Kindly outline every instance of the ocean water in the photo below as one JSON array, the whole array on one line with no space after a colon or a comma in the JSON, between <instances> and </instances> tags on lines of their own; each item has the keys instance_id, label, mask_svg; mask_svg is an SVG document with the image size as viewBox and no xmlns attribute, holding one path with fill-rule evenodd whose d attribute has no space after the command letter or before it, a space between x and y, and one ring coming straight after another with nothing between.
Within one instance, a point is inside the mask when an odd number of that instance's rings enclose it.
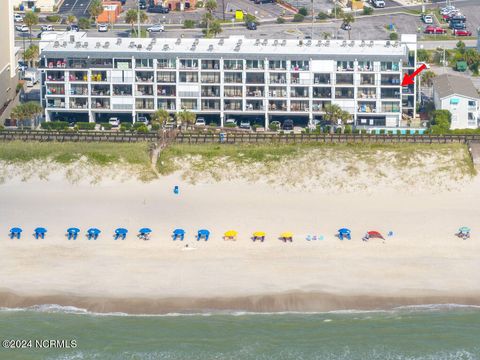
<instances>
[{"instance_id":1,"label":"ocean water","mask_svg":"<svg viewBox=\"0 0 480 360\"><path fill-rule=\"evenodd\" d=\"M480 359L480 308L449 305L433 306L406 307L388 311L369 312L351 311L319 313L250 314L246 313L146 316L131 316L123 314L92 314L80 309L54 306L45 306L23 309L0 309L0 339L32 339L75 340L78 346L68 349L0 349L0 359L14 360L19 359L83 359L120 360L127 359L212 360L221 359L244 360L324 359L329 360L417 360L467 360Z\"/></svg>"}]
</instances>

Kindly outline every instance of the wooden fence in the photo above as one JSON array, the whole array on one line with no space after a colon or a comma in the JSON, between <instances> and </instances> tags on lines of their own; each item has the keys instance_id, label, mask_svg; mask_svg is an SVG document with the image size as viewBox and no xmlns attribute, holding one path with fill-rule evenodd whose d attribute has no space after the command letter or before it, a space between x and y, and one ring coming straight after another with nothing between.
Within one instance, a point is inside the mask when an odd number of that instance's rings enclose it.
<instances>
[{"instance_id":1,"label":"wooden fence","mask_svg":"<svg viewBox=\"0 0 480 360\"><path fill-rule=\"evenodd\" d=\"M359 143L457 143L461 143L480 142L480 135L385 135L363 134L276 134L249 133L247 134L229 133L224 135L207 133L178 133L175 139L177 143L199 144L210 143L224 143L228 144L247 143L304 143L309 142L332 143L344 143L348 142Z\"/></svg>"},{"instance_id":2,"label":"wooden fence","mask_svg":"<svg viewBox=\"0 0 480 360\"><path fill-rule=\"evenodd\" d=\"M102 131L53 131L31 130L4 130L0 132L0 141L12 141L16 140L27 141L33 141L48 142L52 141L63 142L155 142L159 139L157 133L136 133L124 132Z\"/></svg>"}]
</instances>

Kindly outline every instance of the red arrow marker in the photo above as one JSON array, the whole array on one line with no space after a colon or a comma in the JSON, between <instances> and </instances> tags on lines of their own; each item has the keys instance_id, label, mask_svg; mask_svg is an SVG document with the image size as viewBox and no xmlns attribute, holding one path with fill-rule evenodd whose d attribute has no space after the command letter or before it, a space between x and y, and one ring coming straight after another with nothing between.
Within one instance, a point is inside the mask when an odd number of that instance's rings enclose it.
<instances>
[{"instance_id":1,"label":"red arrow marker","mask_svg":"<svg viewBox=\"0 0 480 360\"><path fill-rule=\"evenodd\" d=\"M414 78L422 71L427 68L427 66L426 64L422 64L413 74L409 75L410 74L405 74L403 80L401 84L401 86L406 86L414 84Z\"/></svg>"}]
</instances>

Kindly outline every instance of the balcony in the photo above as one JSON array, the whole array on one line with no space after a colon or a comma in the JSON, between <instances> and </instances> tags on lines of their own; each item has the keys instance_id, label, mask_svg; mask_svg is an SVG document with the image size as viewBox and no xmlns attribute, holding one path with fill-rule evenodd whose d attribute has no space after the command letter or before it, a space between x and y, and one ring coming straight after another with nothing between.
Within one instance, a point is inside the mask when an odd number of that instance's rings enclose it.
<instances>
[{"instance_id":1,"label":"balcony","mask_svg":"<svg viewBox=\"0 0 480 360\"><path fill-rule=\"evenodd\" d=\"M154 100L152 99L138 99L138 97L135 101L135 105L136 109L143 110L153 110L154 108Z\"/></svg>"},{"instance_id":2,"label":"balcony","mask_svg":"<svg viewBox=\"0 0 480 360\"><path fill-rule=\"evenodd\" d=\"M57 99L47 99L46 106L48 108L65 108L65 99L63 98L59 98Z\"/></svg>"},{"instance_id":3,"label":"balcony","mask_svg":"<svg viewBox=\"0 0 480 360\"><path fill-rule=\"evenodd\" d=\"M114 85L113 88L113 95L116 96L131 96L132 94L132 87L128 85Z\"/></svg>"},{"instance_id":4,"label":"balcony","mask_svg":"<svg viewBox=\"0 0 480 360\"><path fill-rule=\"evenodd\" d=\"M92 109L110 109L110 101L109 99L97 98L92 98L91 103Z\"/></svg>"},{"instance_id":5,"label":"balcony","mask_svg":"<svg viewBox=\"0 0 480 360\"><path fill-rule=\"evenodd\" d=\"M392 88L386 88L388 89L382 88L381 91L381 98L384 99L400 99L401 93L400 89Z\"/></svg>"},{"instance_id":6,"label":"balcony","mask_svg":"<svg viewBox=\"0 0 480 360\"><path fill-rule=\"evenodd\" d=\"M311 79L304 79L300 78L299 74L291 74L291 79L290 83L294 85L311 85L312 82Z\"/></svg>"},{"instance_id":7,"label":"balcony","mask_svg":"<svg viewBox=\"0 0 480 360\"><path fill-rule=\"evenodd\" d=\"M220 86L202 86L201 92L201 96L204 97L219 97L220 95Z\"/></svg>"},{"instance_id":8,"label":"balcony","mask_svg":"<svg viewBox=\"0 0 480 360\"><path fill-rule=\"evenodd\" d=\"M339 85L353 85L353 74L337 74L336 77L336 84Z\"/></svg>"},{"instance_id":9,"label":"balcony","mask_svg":"<svg viewBox=\"0 0 480 360\"><path fill-rule=\"evenodd\" d=\"M375 99L376 97L376 89L370 88L358 88L357 98L368 99Z\"/></svg>"},{"instance_id":10,"label":"balcony","mask_svg":"<svg viewBox=\"0 0 480 360\"><path fill-rule=\"evenodd\" d=\"M393 62L381 62L380 70L383 72L389 72L391 71L396 72L400 71L400 68L399 63Z\"/></svg>"},{"instance_id":11,"label":"balcony","mask_svg":"<svg viewBox=\"0 0 480 360\"><path fill-rule=\"evenodd\" d=\"M269 97L278 98L284 98L287 96L287 92L285 87L269 87Z\"/></svg>"},{"instance_id":12,"label":"balcony","mask_svg":"<svg viewBox=\"0 0 480 360\"><path fill-rule=\"evenodd\" d=\"M113 68L113 60L111 59L90 59L90 67L93 68Z\"/></svg>"},{"instance_id":13,"label":"balcony","mask_svg":"<svg viewBox=\"0 0 480 360\"><path fill-rule=\"evenodd\" d=\"M65 81L65 72L63 71L48 71L46 77L46 81Z\"/></svg>"},{"instance_id":14,"label":"balcony","mask_svg":"<svg viewBox=\"0 0 480 360\"><path fill-rule=\"evenodd\" d=\"M276 100L269 100L268 105L269 112L270 111L287 111L287 103L286 101Z\"/></svg>"},{"instance_id":15,"label":"balcony","mask_svg":"<svg viewBox=\"0 0 480 360\"><path fill-rule=\"evenodd\" d=\"M264 111L264 105L262 100L247 100L246 103L246 111Z\"/></svg>"},{"instance_id":16,"label":"balcony","mask_svg":"<svg viewBox=\"0 0 480 360\"><path fill-rule=\"evenodd\" d=\"M332 92L330 87L314 87L313 90L313 97L316 98L331 98L332 96Z\"/></svg>"},{"instance_id":17,"label":"balcony","mask_svg":"<svg viewBox=\"0 0 480 360\"><path fill-rule=\"evenodd\" d=\"M264 87L248 86L246 88L246 96L249 97L263 97L264 95Z\"/></svg>"},{"instance_id":18,"label":"balcony","mask_svg":"<svg viewBox=\"0 0 480 360\"><path fill-rule=\"evenodd\" d=\"M78 69L84 69L89 68L89 64L87 60L85 59L69 59L67 62L67 64L69 68Z\"/></svg>"},{"instance_id":19,"label":"balcony","mask_svg":"<svg viewBox=\"0 0 480 360\"><path fill-rule=\"evenodd\" d=\"M309 61L304 60L306 61L300 60L302 61L291 61L290 71L309 71Z\"/></svg>"},{"instance_id":20,"label":"balcony","mask_svg":"<svg viewBox=\"0 0 480 360\"><path fill-rule=\"evenodd\" d=\"M224 110L227 111L243 111L243 104L242 100L224 100Z\"/></svg>"},{"instance_id":21,"label":"balcony","mask_svg":"<svg viewBox=\"0 0 480 360\"><path fill-rule=\"evenodd\" d=\"M93 85L91 91L91 95L96 96L110 96L110 85Z\"/></svg>"},{"instance_id":22,"label":"balcony","mask_svg":"<svg viewBox=\"0 0 480 360\"><path fill-rule=\"evenodd\" d=\"M154 94L152 85L137 85L136 97L137 96L153 96Z\"/></svg>"},{"instance_id":23,"label":"balcony","mask_svg":"<svg viewBox=\"0 0 480 360\"><path fill-rule=\"evenodd\" d=\"M337 71L339 72L350 71L354 71L354 61L337 61Z\"/></svg>"},{"instance_id":24,"label":"balcony","mask_svg":"<svg viewBox=\"0 0 480 360\"><path fill-rule=\"evenodd\" d=\"M227 97L242 97L243 92L242 91L242 87L238 87L226 86L224 88L224 96Z\"/></svg>"},{"instance_id":25,"label":"balcony","mask_svg":"<svg viewBox=\"0 0 480 360\"><path fill-rule=\"evenodd\" d=\"M272 70L279 70L283 71L287 70L287 64L286 60L270 60L269 63L269 69Z\"/></svg>"},{"instance_id":26,"label":"balcony","mask_svg":"<svg viewBox=\"0 0 480 360\"><path fill-rule=\"evenodd\" d=\"M304 98L308 98L309 96L309 89L306 87L294 87L296 88L292 88L290 92L290 97L295 98L299 98L297 97Z\"/></svg>"},{"instance_id":27,"label":"balcony","mask_svg":"<svg viewBox=\"0 0 480 360\"><path fill-rule=\"evenodd\" d=\"M162 69L176 69L176 60L170 59L158 59L157 62L157 68Z\"/></svg>"},{"instance_id":28,"label":"balcony","mask_svg":"<svg viewBox=\"0 0 480 360\"><path fill-rule=\"evenodd\" d=\"M163 86L159 85L157 88L157 95L160 96L165 96L167 97L172 96L176 96L176 86Z\"/></svg>"},{"instance_id":29,"label":"balcony","mask_svg":"<svg viewBox=\"0 0 480 360\"><path fill-rule=\"evenodd\" d=\"M219 70L220 68L220 60L202 60L201 65L201 69L204 70Z\"/></svg>"},{"instance_id":30,"label":"balcony","mask_svg":"<svg viewBox=\"0 0 480 360\"><path fill-rule=\"evenodd\" d=\"M198 83L199 79L198 74L197 72L180 72L179 77L179 82L186 83Z\"/></svg>"},{"instance_id":31,"label":"balcony","mask_svg":"<svg viewBox=\"0 0 480 360\"><path fill-rule=\"evenodd\" d=\"M140 68L147 69L153 69L153 59L136 59L135 62L135 66L138 70Z\"/></svg>"},{"instance_id":32,"label":"balcony","mask_svg":"<svg viewBox=\"0 0 480 360\"><path fill-rule=\"evenodd\" d=\"M202 100L202 110L211 110L220 111L220 100Z\"/></svg>"},{"instance_id":33,"label":"balcony","mask_svg":"<svg viewBox=\"0 0 480 360\"><path fill-rule=\"evenodd\" d=\"M65 95L65 87L62 83L62 85L51 85L47 86L46 91L46 95Z\"/></svg>"},{"instance_id":34,"label":"balcony","mask_svg":"<svg viewBox=\"0 0 480 360\"><path fill-rule=\"evenodd\" d=\"M224 60L224 70L243 70L244 66L243 65L243 60Z\"/></svg>"},{"instance_id":35,"label":"balcony","mask_svg":"<svg viewBox=\"0 0 480 360\"><path fill-rule=\"evenodd\" d=\"M353 88L336 88L335 91L335 98L338 99L353 99L354 97L354 93Z\"/></svg>"},{"instance_id":36,"label":"balcony","mask_svg":"<svg viewBox=\"0 0 480 360\"><path fill-rule=\"evenodd\" d=\"M176 103L174 99L159 99L157 103L159 109L170 111L172 111L176 110Z\"/></svg>"},{"instance_id":37,"label":"balcony","mask_svg":"<svg viewBox=\"0 0 480 360\"><path fill-rule=\"evenodd\" d=\"M249 70L264 70L265 66L264 65L264 60L246 60L246 69Z\"/></svg>"},{"instance_id":38,"label":"balcony","mask_svg":"<svg viewBox=\"0 0 480 360\"><path fill-rule=\"evenodd\" d=\"M175 83L176 81L176 73L174 72L157 72L157 82L160 83Z\"/></svg>"},{"instance_id":39,"label":"balcony","mask_svg":"<svg viewBox=\"0 0 480 360\"><path fill-rule=\"evenodd\" d=\"M312 111L317 112L325 112L326 108L326 105L330 105L331 103L331 101L313 101L312 106Z\"/></svg>"},{"instance_id":40,"label":"balcony","mask_svg":"<svg viewBox=\"0 0 480 360\"><path fill-rule=\"evenodd\" d=\"M329 85L331 82L331 78L330 74L324 73L317 73L315 74L314 75L314 84L322 84Z\"/></svg>"},{"instance_id":41,"label":"balcony","mask_svg":"<svg viewBox=\"0 0 480 360\"><path fill-rule=\"evenodd\" d=\"M309 102L307 101L291 101L290 108L291 111L299 112L300 111L309 111Z\"/></svg>"},{"instance_id":42,"label":"balcony","mask_svg":"<svg viewBox=\"0 0 480 360\"><path fill-rule=\"evenodd\" d=\"M225 73L224 76L224 83L235 83L239 84L243 83L243 78L242 73Z\"/></svg>"},{"instance_id":43,"label":"balcony","mask_svg":"<svg viewBox=\"0 0 480 360\"><path fill-rule=\"evenodd\" d=\"M70 109L88 109L88 103L87 99L83 98L79 98L81 99L70 99L70 101L69 105Z\"/></svg>"},{"instance_id":44,"label":"balcony","mask_svg":"<svg viewBox=\"0 0 480 360\"><path fill-rule=\"evenodd\" d=\"M89 86L85 85L72 84L71 87L70 91L70 95L77 95L84 96L88 96L88 87Z\"/></svg>"},{"instance_id":45,"label":"balcony","mask_svg":"<svg viewBox=\"0 0 480 360\"><path fill-rule=\"evenodd\" d=\"M197 100L191 99L181 99L181 104L180 106L182 110L198 110L198 104Z\"/></svg>"},{"instance_id":46,"label":"balcony","mask_svg":"<svg viewBox=\"0 0 480 360\"><path fill-rule=\"evenodd\" d=\"M381 85L396 86L400 86L401 82L400 75L382 75L381 78Z\"/></svg>"},{"instance_id":47,"label":"balcony","mask_svg":"<svg viewBox=\"0 0 480 360\"><path fill-rule=\"evenodd\" d=\"M400 106L399 102L382 102L382 104L381 111L385 113L396 113L400 112Z\"/></svg>"},{"instance_id":48,"label":"balcony","mask_svg":"<svg viewBox=\"0 0 480 360\"><path fill-rule=\"evenodd\" d=\"M196 59L181 59L180 62L180 69L198 69L198 60Z\"/></svg>"},{"instance_id":49,"label":"balcony","mask_svg":"<svg viewBox=\"0 0 480 360\"><path fill-rule=\"evenodd\" d=\"M374 65L372 61L359 61L357 67L357 71L362 72L370 72L374 71Z\"/></svg>"},{"instance_id":50,"label":"balcony","mask_svg":"<svg viewBox=\"0 0 480 360\"><path fill-rule=\"evenodd\" d=\"M270 73L269 78L269 83L272 84L286 84L287 82L287 78L285 73Z\"/></svg>"},{"instance_id":51,"label":"balcony","mask_svg":"<svg viewBox=\"0 0 480 360\"><path fill-rule=\"evenodd\" d=\"M201 83L220 83L220 74L218 73L202 73L201 76Z\"/></svg>"},{"instance_id":52,"label":"balcony","mask_svg":"<svg viewBox=\"0 0 480 360\"><path fill-rule=\"evenodd\" d=\"M107 72L105 71L92 71L91 80L93 82L106 82L107 80Z\"/></svg>"},{"instance_id":53,"label":"balcony","mask_svg":"<svg viewBox=\"0 0 480 360\"><path fill-rule=\"evenodd\" d=\"M375 85L375 75L373 74L361 74L360 79L360 85L366 85L368 86L373 85L371 86Z\"/></svg>"},{"instance_id":54,"label":"balcony","mask_svg":"<svg viewBox=\"0 0 480 360\"><path fill-rule=\"evenodd\" d=\"M375 113L376 111L376 104L373 102L359 102L358 105L357 111L360 113Z\"/></svg>"},{"instance_id":55,"label":"balcony","mask_svg":"<svg viewBox=\"0 0 480 360\"><path fill-rule=\"evenodd\" d=\"M51 69L52 68L65 68L66 66L66 62L64 58L48 58L46 62L46 67Z\"/></svg>"},{"instance_id":56,"label":"balcony","mask_svg":"<svg viewBox=\"0 0 480 360\"><path fill-rule=\"evenodd\" d=\"M154 75L153 71L147 71L149 72L143 71L136 71L135 77L135 81L138 82L149 83L153 83L154 79Z\"/></svg>"}]
</instances>

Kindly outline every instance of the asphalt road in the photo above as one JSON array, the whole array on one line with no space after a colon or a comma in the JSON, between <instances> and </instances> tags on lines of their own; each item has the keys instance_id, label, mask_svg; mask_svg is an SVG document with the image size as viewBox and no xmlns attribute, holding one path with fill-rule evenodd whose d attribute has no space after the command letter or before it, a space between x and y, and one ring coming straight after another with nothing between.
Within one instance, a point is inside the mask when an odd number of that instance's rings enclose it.
<instances>
[{"instance_id":1,"label":"asphalt road","mask_svg":"<svg viewBox=\"0 0 480 360\"><path fill-rule=\"evenodd\" d=\"M71 14L77 17L77 19L83 17L87 17L89 16L88 12L88 8L92 0L65 0L59 9L58 14L66 16Z\"/></svg>"}]
</instances>

